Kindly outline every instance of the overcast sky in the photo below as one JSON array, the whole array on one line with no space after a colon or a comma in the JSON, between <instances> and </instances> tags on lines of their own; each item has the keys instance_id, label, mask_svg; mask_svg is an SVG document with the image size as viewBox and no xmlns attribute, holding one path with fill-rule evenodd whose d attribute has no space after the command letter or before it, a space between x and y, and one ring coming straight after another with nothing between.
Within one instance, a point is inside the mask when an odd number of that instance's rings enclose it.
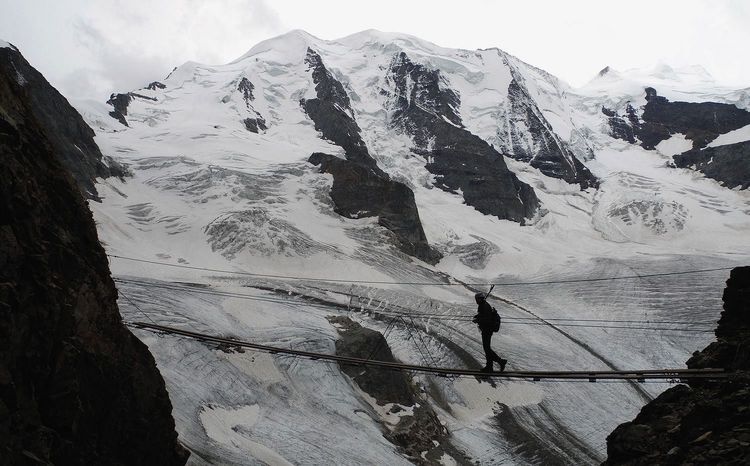
<instances>
[{"instance_id":1,"label":"overcast sky","mask_svg":"<svg viewBox=\"0 0 750 466\"><path fill-rule=\"evenodd\" d=\"M173 67L190 60L211 64L224 64L238 57L259 41L299 28L323 39L334 39L366 29L408 33L447 47L476 49L496 46L579 87L607 65L619 70L665 63L675 66L702 64L719 82L740 87L750 87L750 66L747 59L747 47L750 42L750 1L742 0L547 0L493 1L489 0L427 1L405 0L299 0L0 0L0 38L17 45L26 58L69 98L106 100L110 92L131 90L164 77Z\"/></svg>"}]
</instances>

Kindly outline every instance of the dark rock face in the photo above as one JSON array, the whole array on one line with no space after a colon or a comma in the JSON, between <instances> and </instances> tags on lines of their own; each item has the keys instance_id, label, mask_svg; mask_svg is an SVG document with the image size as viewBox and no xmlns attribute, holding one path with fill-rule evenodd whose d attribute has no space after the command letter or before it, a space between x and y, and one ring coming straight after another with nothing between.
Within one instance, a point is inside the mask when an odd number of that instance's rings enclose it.
<instances>
[{"instance_id":1,"label":"dark rock face","mask_svg":"<svg viewBox=\"0 0 750 466\"><path fill-rule=\"evenodd\" d=\"M508 89L508 96L511 106L509 121L511 136L508 146L510 157L527 162L533 167L538 169L544 174L551 177L562 179L571 184L579 184L581 188L598 187L598 179L579 161L554 132L551 126L537 106L534 100L522 84L523 78L521 74L516 72L513 67L509 65L513 78ZM529 147L523 143L529 140L529 135L534 142L533 147Z\"/></svg>"},{"instance_id":2,"label":"dark rock face","mask_svg":"<svg viewBox=\"0 0 750 466\"><path fill-rule=\"evenodd\" d=\"M655 89L650 87L645 89L647 103L643 108L642 114L638 117L630 105L626 112L627 123L623 117L610 116L610 126L620 128L612 131L612 136L633 142L621 125L629 125L633 132L644 148L652 150L662 141L669 139L673 134L682 133L688 139L693 140L693 149L703 148L717 136L750 124L750 113L731 104L708 102L697 103L687 102L671 102L664 97L658 95Z\"/></svg>"},{"instance_id":3,"label":"dark rock face","mask_svg":"<svg viewBox=\"0 0 750 466\"><path fill-rule=\"evenodd\" d=\"M602 112L608 117L608 123L610 127L610 134L614 137L618 139L624 140L632 144L636 143L634 128L639 127L639 119L637 113L631 104L627 104L625 111L625 115L620 116L613 110L602 107Z\"/></svg>"},{"instance_id":4,"label":"dark rock face","mask_svg":"<svg viewBox=\"0 0 750 466\"><path fill-rule=\"evenodd\" d=\"M311 70L317 96L316 99L301 100L301 104L314 123L316 129L322 133L323 137L340 146L345 150L346 159L369 168L381 176L387 176L377 165L375 161L370 155L366 146L360 135L361 131L354 117L349 98L341 83L333 77L324 65L320 55L308 48L306 62Z\"/></svg>"},{"instance_id":5,"label":"dark rock face","mask_svg":"<svg viewBox=\"0 0 750 466\"><path fill-rule=\"evenodd\" d=\"M256 134L262 131L267 131L267 126L266 121L261 114L254 109L251 103L255 98L253 92L255 88L251 81L244 77L242 77L237 86L237 90L241 93L247 109L255 116L253 117L249 117L242 120L247 130Z\"/></svg>"},{"instance_id":6,"label":"dark rock face","mask_svg":"<svg viewBox=\"0 0 750 466\"><path fill-rule=\"evenodd\" d=\"M128 107L134 98L139 98L157 102L157 99L153 97L149 97L144 95L132 92L128 92L123 94L124 93L111 94L110 98L106 103L113 106L113 111L109 112L110 116L116 119L125 126L129 126L126 117L128 113ZM151 88L150 84L149 88Z\"/></svg>"},{"instance_id":7,"label":"dark rock face","mask_svg":"<svg viewBox=\"0 0 750 466\"><path fill-rule=\"evenodd\" d=\"M178 443L165 385L147 348L123 326L116 302L117 293L91 216L57 150L66 133L57 134L61 127L47 124L46 115L39 113L39 82L32 84L39 77L25 72L30 88L20 87L5 73L0 83L0 463L85 465L92 464L184 464L188 454ZM67 105L58 109L58 114L70 117ZM8 64L8 52L0 48L5 68ZM11 54L14 64L19 57Z\"/></svg>"},{"instance_id":8,"label":"dark rock face","mask_svg":"<svg viewBox=\"0 0 750 466\"><path fill-rule=\"evenodd\" d=\"M448 453L463 464L470 464L461 452L452 447L448 441L449 434L434 412L423 400L419 400L411 381L404 372L368 367L341 365L342 372L346 374L365 392L374 398L378 404L398 403L391 408L391 413L401 412L401 406L413 406L413 414L402 416L396 425L385 429L384 437L394 444L416 464L437 464L444 453ZM336 354L338 355L392 362L396 361L387 342L381 333L361 326L345 317L329 317L330 322L337 324L339 338L336 342ZM433 441L439 442L437 446Z\"/></svg>"},{"instance_id":9,"label":"dark rock face","mask_svg":"<svg viewBox=\"0 0 750 466\"><path fill-rule=\"evenodd\" d=\"M151 90L164 89L166 88L166 85L160 82L156 81L152 82L147 86L147 89Z\"/></svg>"},{"instance_id":10,"label":"dark rock face","mask_svg":"<svg viewBox=\"0 0 750 466\"><path fill-rule=\"evenodd\" d=\"M720 317L715 333L717 340L702 351L694 353L693 357L687 361L687 367L699 369L699 368L720 367L734 371L750 371L750 266L733 268L723 294L724 309Z\"/></svg>"},{"instance_id":11,"label":"dark rock face","mask_svg":"<svg viewBox=\"0 0 750 466\"><path fill-rule=\"evenodd\" d=\"M97 177L122 176L123 174L117 165L113 164L109 167L103 163L101 153L94 140L94 132L61 94L55 90L39 72L30 65L15 48L0 48L0 85L8 92L27 104L30 115L41 126L45 128L53 151L67 169L71 171L83 195L91 199L98 199L95 181Z\"/></svg>"},{"instance_id":12,"label":"dark rock face","mask_svg":"<svg viewBox=\"0 0 750 466\"><path fill-rule=\"evenodd\" d=\"M406 185L389 179L366 167L328 154L314 153L308 161L321 167L321 171L333 175L334 180L331 192L331 197L335 205L335 211L340 215L351 218L357 218L377 216L379 224L393 233L397 244L400 250L431 264L437 263L442 256L429 246L421 224L413 193Z\"/></svg>"},{"instance_id":13,"label":"dark rock face","mask_svg":"<svg viewBox=\"0 0 750 466\"><path fill-rule=\"evenodd\" d=\"M247 130L254 133L259 133L259 130L264 132L267 128L265 120L261 117L256 118L247 118L243 120L243 122Z\"/></svg>"},{"instance_id":14,"label":"dark rock face","mask_svg":"<svg viewBox=\"0 0 750 466\"><path fill-rule=\"evenodd\" d=\"M750 363L750 266L733 269L723 296L724 308L716 332L717 340L702 351L694 354L687 363L689 368L722 367L733 372L733 378L720 382L691 382L690 386L679 385L668 390L643 408L633 421L621 425L607 438L608 456L607 464L651 465L656 464L685 464L706 465L727 464L750 465Z\"/></svg>"},{"instance_id":15,"label":"dark rock face","mask_svg":"<svg viewBox=\"0 0 750 466\"><path fill-rule=\"evenodd\" d=\"M740 187L740 189L747 189L750 185L750 140L734 144L702 149L695 149L673 156L674 162L677 167L686 168L694 168L707 176L720 182L728 188Z\"/></svg>"},{"instance_id":16,"label":"dark rock face","mask_svg":"<svg viewBox=\"0 0 750 466\"><path fill-rule=\"evenodd\" d=\"M353 379L361 389L377 400L379 404L394 403L410 406L415 403L415 398L409 381L403 372L395 371L373 367L365 368L345 364L341 366L342 371ZM396 362L388 344L381 333L361 326L347 318L339 317L332 317L328 319L338 324L340 338L336 340L336 354L344 356L391 362Z\"/></svg>"},{"instance_id":17,"label":"dark rock face","mask_svg":"<svg viewBox=\"0 0 750 466\"><path fill-rule=\"evenodd\" d=\"M704 147L719 135L742 127L750 124L750 112L738 108L734 105L710 102L697 103L681 102L670 102L665 98L657 95L656 89L646 88L646 97L647 103L642 114L643 126L639 136L645 148L650 149L674 133L684 133L687 139L693 140L693 149Z\"/></svg>"},{"instance_id":18,"label":"dark rock face","mask_svg":"<svg viewBox=\"0 0 750 466\"><path fill-rule=\"evenodd\" d=\"M446 86L440 86L444 81L439 72L414 63L402 52L393 58L387 77L395 92L390 98L395 109L391 124L411 135L417 147L416 152L425 158L427 170L436 176L436 186L451 193L462 192L465 202L483 213L522 223L532 217L538 206L538 200L532 188L519 180L507 167L501 154L480 138L464 128L457 111L460 100L458 94Z\"/></svg>"},{"instance_id":19,"label":"dark rock face","mask_svg":"<svg viewBox=\"0 0 750 466\"><path fill-rule=\"evenodd\" d=\"M108 114L112 117L116 119L125 126L129 126L126 118L127 114L127 108L132 100L132 96L129 93L112 94L107 102L108 105L113 105L113 110Z\"/></svg>"},{"instance_id":20,"label":"dark rock face","mask_svg":"<svg viewBox=\"0 0 750 466\"><path fill-rule=\"evenodd\" d=\"M243 98L248 106L250 105L250 102L254 100L253 89L254 91L254 85L244 76L240 81L238 85L238 90L243 94Z\"/></svg>"},{"instance_id":21,"label":"dark rock face","mask_svg":"<svg viewBox=\"0 0 750 466\"><path fill-rule=\"evenodd\" d=\"M304 100L300 103L323 137L344 148L346 160L328 154L313 153L308 161L321 167L321 171L333 175L334 181L331 193L336 212L343 216L354 218L378 216L379 223L394 234L399 249L428 263L437 263L442 256L429 246L421 224L413 193L406 185L393 180L377 166L360 135L360 129L354 118L349 99L342 85L325 67L319 55L309 48L306 61L310 67L316 87L317 98Z\"/></svg>"}]
</instances>

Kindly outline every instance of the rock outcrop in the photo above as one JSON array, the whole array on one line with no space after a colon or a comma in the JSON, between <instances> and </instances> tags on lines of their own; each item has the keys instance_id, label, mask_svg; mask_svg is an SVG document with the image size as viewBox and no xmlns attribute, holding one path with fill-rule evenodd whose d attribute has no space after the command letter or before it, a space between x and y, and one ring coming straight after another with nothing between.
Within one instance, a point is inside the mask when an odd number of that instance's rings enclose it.
<instances>
[{"instance_id":1,"label":"rock outcrop","mask_svg":"<svg viewBox=\"0 0 750 466\"><path fill-rule=\"evenodd\" d=\"M254 92L255 87L247 77L242 77L237 86L237 90L242 94L242 98L245 103L246 109L252 116L245 118L242 120L247 130L256 134L267 129L266 121L261 114L254 109L252 103L255 99Z\"/></svg>"},{"instance_id":2,"label":"rock outcrop","mask_svg":"<svg viewBox=\"0 0 750 466\"><path fill-rule=\"evenodd\" d=\"M134 98L138 98L153 101L157 101L156 98L133 92L126 93L112 93L106 104L113 106L113 110L109 112L110 116L116 119L125 126L129 126L127 119L128 112L128 108ZM164 87L157 86L153 83L149 85L148 89L152 90L157 89L162 89L165 87L162 83L157 83Z\"/></svg>"},{"instance_id":3,"label":"rock outcrop","mask_svg":"<svg viewBox=\"0 0 750 466\"><path fill-rule=\"evenodd\" d=\"M548 176L561 179L571 184L577 184L583 189L599 186L599 181L575 156L568 148L565 142L558 137L525 86L523 75L506 61L513 77L508 88L508 97L510 104L510 109L505 119L503 131L498 130L498 137L502 142L500 150L514 158L528 163Z\"/></svg>"},{"instance_id":4,"label":"rock outcrop","mask_svg":"<svg viewBox=\"0 0 750 466\"><path fill-rule=\"evenodd\" d=\"M638 116L632 106L628 105L625 115L613 115L611 110L603 109L604 113L609 116L609 123L614 137L634 142L630 132L624 127L629 126L637 139L644 148L652 150L661 142L668 139L674 134L680 133L693 142L693 149L700 149L720 135L750 124L750 113L731 104L711 102L671 102L663 96L659 96L654 88L648 87L645 91L646 104L642 109L642 114Z\"/></svg>"},{"instance_id":5,"label":"rock outcrop","mask_svg":"<svg viewBox=\"0 0 750 466\"><path fill-rule=\"evenodd\" d=\"M0 47L0 80L6 92L14 95L26 104L29 117L34 119L40 127L44 128L53 153L73 175L83 195L90 199L99 199L94 180L98 177L123 176L121 168L111 160L104 161L101 153L94 140L95 133L61 94L34 68L29 64L17 49L10 47Z\"/></svg>"},{"instance_id":6,"label":"rock outcrop","mask_svg":"<svg viewBox=\"0 0 750 466\"><path fill-rule=\"evenodd\" d=\"M364 367L342 364L340 369L347 375L380 406L391 405L388 414L397 416L398 421L394 424L381 419L384 426L384 437L396 446L416 464L439 464L446 453L460 464L471 464L465 456L449 443L449 432L442 424L433 410L419 396L410 378L403 372L371 367ZM381 333L364 327L345 317L330 317L329 319L338 329L339 337L336 341L336 355L392 362L396 361L385 338Z\"/></svg>"},{"instance_id":7,"label":"rock outcrop","mask_svg":"<svg viewBox=\"0 0 750 466\"><path fill-rule=\"evenodd\" d=\"M308 48L306 61L310 68L316 88L317 99L303 99L300 103L323 137L342 147L345 152L346 159L323 153L313 153L308 162L321 167L321 171L333 175L334 180L331 195L337 213L348 218L378 217L378 223L394 234L397 246L401 251L432 264L437 263L442 256L429 246L420 219L413 192L404 184L393 180L380 168L371 156L362 138L345 90L339 81L335 79L325 67L319 54Z\"/></svg>"},{"instance_id":8,"label":"rock outcrop","mask_svg":"<svg viewBox=\"0 0 750 466\"><path fill-rule=\"evenodd\" d=\"M627 141L632 144L638 143L635 136L635 130L639 125L639 118L635 109L632 105L628 103L625 108L625 113L622 115L618 115L616 111L603 107L602 108L602 113L608 117L608 123L610 127L610 135L615 138Z\"/></svg>"},{"instance_id":9,"label":"rock outcrop","mask_svg":"<svg viewBox=\"0 0 750 466\"><path fill-rule=\"evenodd\" d=\"M405 53L401 52L393 58L387 75L390 91L389 99L392 112L392 126L411 136L415 145L414 152L424 157L427 170L435 176L435 186L451 193L462 193L465 203L486 214L521 223L534 216L539 202L532 188L519 180L513 172L509 170L501 154L485 141L464 128L458 111L460 96L447 85L438 70L430 70L420 64L412 62Z\"/></svg>"},{"instance_id":10,"label":"rock outcrop","mask_svg":"<svg viewBox=\"0 0 750 466\"><path fill-rule=\"evenodd\" d=\"M708 177L718 181L728 188L734 188L747 189L750 185L750 140L738 143L701 149L695 149L673 156L675 166L685 168L693 168L703 173Z\"/></svg>"},{"instance_id":11,"label":"rock outcrop","mask_svg":"<svg viewBox=\"0 0 750 466\"><path fill-rule=\"evenodd\" d=\"M687 385L679 385L668 390L644 407L633 421L620 425L607 439L608 458L606 465L621 465L691 464L700 465L733 464L744 465L750 462L750 267L739 267L732 271L723 295L724 309L715 332L717 340L702 351L694 354L687 363L689 368L724 368L731 372L731 378L721 382L694 381Z\"/></svg>"},{"instance_id":12,"label":"rock outcrop","mask_svg":"<svg viewBox=\"0 0 750 466\"><path fill-rule=\"evenodd\" d=\"M106 255L99 242L92 216L66 167L74 164L77 181L93 188L93 176L107 173L92 139L92 132L59 94L13 49L0 48L0 241L0 464L130 465L145 464L181 465L187 460L187 452L178 444L170 403L163 380L147 347L124 327L116 304L117 292L110 276Z\"/></svg>"}]
</instances>

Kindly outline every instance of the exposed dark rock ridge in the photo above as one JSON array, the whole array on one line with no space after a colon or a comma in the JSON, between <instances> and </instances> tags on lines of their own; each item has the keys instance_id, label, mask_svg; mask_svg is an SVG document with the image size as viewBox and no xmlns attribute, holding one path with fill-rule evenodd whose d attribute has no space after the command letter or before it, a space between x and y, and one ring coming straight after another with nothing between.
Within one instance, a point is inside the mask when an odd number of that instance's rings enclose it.
<instances>
[{"instance_id":1,"label":"exposed dark rock ridge","mask_svg":"<svg viewBox=\"0 0 750 466\"><path fill-rule=\"evenodd\" d=\"M695 149L673 156L674 162L677 167L688 168L693 168L703 173L708 177L718 181L728 188L734 188L747 189L750 185L750 140L738 143L715 147L700 149Z\"/></svg>"},{"instance_id":2,"label":"exposed dark rock ridge","mask_svg":"<svg viewBox=\"0 0 750 466\"><path fill-rule=\"evenodd\" d=\"M238 90L243 93L243 98L248 106L251 104L249 103L255 99L253 93L254 89L254 85L246 78L248 77L243 77L240 81L238 85Z\"/></svg>"},{"instance_id":3,"label":"exposed dark rock ridge","mask_svg":"<svg viewBox=\"0 0 750 466\"><path fill-rule=\"evenodd\" d=\"M113 111L109 112L110 116L116 119L125 126L129 126L126 117L128 113L128 108L134 97L140 98L153 101L157 101L156 98L147 96L133 92L129 92L127 93L112 93L106 104L113 106ZM152 87L149 84L149 89Z\"/></svg>"},{"instance_id":4,"label":"exposed dark rock ridge","mask_svg":"<svg viewBox=\"0 0 750 466\"><path fill-rule=\"evenodd\" d=\"M251 103L255 98L253 92L255 88L251 81L250 81L245 77L242 78L238 84L237 89L241 92L247 108L250 111L255 114L255 117L249 117L242 120L247 130L254 133L267 130L266 120L254 109Z\"/></svg>"},{"instance_id":5,"label":"exposed dark rock ridge","mask_svg":"<svg viewBox=\"0 0 750 466\"><path fill-rule=\"evenodd\" d=\"M733 268L722 298L724 303L722 312L715 333L717 341L712 343L701 352L696 352L687 362L687 367L697 369L715 367L721 367L733 371L750 371L750 266Z\"/></svg>"},{"instance_id":6,"label":"exposed dark rock ridge","mask_svg":"<svg viewBox=\"0 0 750 466\"><path fill-rule=\"evenodd\" d=\"M750 112L739 108L732 104L709 102L694 103L677 101L671 102L663 96L658 96L655 88L647 87L645 91L646 103L639 118L633 115L632 108L626 109L627 115L622 116L610 116L609 122L611 127L621 127L623 123L628 124L643 147L652 151L660 142L668 139L674 134L680 133L693 142L693 149L703 148L717 136L750 124ZM627 140L627 131L620 130L612 132L612 136ZM626 116L628 121L623 120Z\"/></svg>"},{"instance_id":7,"label":"exposed dark rock ridge","mask_svg":"<svg viewBox=\"0 0 750 466\"><path fill-rule=\"evenodd\" d=\"M732 270L723 295L724 308L715 333L718 340L696 354L687 361L688 368L702 368L721 367L733 372L733 378L722 382L706 382L696 381L671 388L643 408L635 419L616 428L607 440L608 456L607 464L649 465L672 464L714 465L719 464L750 465L750 267L739 267Z\"/></svg>"},{"instance_id":8,"label":"exposed dark rock ridge","mask_svg":"<svg viewBox=\"0 0 750 466\"><path fill-rule=\"evenodd\" d=\"M403 372L374 367L365 368L346 364L341 364L342 371L354 380L361 389L377 400L378 404L395 403L410 406L415 403L415 397L408 379ZM387 342L381 333L365 327L344 317L329 317L329 320L336 324L339 332L340 338L336 340L336 355L392 362L396 361Z\"/></svg>"},{"instance_id":9,"label":"exposed dark rock ridge","mask_svg":"<svg viewBox=\"0 0 750 466\"><path fill-rule=\"evenodd\" d=\"M123 326L116 302L117 292L110 276L106 255L98 240L93 218L62 161L67 160L58 152L62 141L67 141L72 127L86 136L90 130L76 119L66 102L52 90L39 88L47 82L18 61L20 56L0 49L3 74L0 80L0 464L122 465L150 464L184 465L188 453L179 445L164 382L147 347ZM26 84L21 87L7 69L14 64L22 67ZM49 124L52 108L62 123Z\"/></svg>"},{"instance_id":10,"label":"exposed dark rock ridge","mask_svg":"<svg viewBox=\"0 0 750 466\"><path fill-rule=\"evenodd\" d=\"M508 126L507 130L509 134L506 138L503 149L513 158L527 162L533 167L538 169L544 174L551 177L562 179L571 184L579 184L581 188L598 187L598 180L574 155L556 134L531 96L525 86L523 76L506 60L512 76L508 89L508 98L511 106L510 113L506 119ZM530 134L533 141L532 145L527 144Z\"/></svg>"},{"instance_id":11,"label":"exposed dark rock ridge","mask_svg":"<svg viewBox=\"0 0 750 466\"><path fill-rule=\"evenodd\" d=\"M342 85L325 67L319 55L309 48L306 61L310 67L316 87L317 98L302 100L300 103L324 137L342 147L345 151L346 159L323 153L313 153L308 161L321 167L321 171L333 175L334 179L331 194L337 214L351 218L356 218L377 216L379 223L395 235L397 246L404 252L432 264L438 262L442 256L429 246L421 224L413 192L404 184L394 181L376 165L360 135L360 129L354 118L349 99Z\"/></svg>"},{"instance_id":12,"label":"exposed dark rock ridge","mask_svg":"<svg viewBox=\"0 0 750 466\"><path fill-rule=\"evenodd\" d=\"M442 424L435 413L424 401L420 400L411 381L404 372L371 367L365 367L341 364L341 370L346 374L366 393L374 398L379 405L394 403L390 413L402 412L402 406L413 407L413 414L403 415L395 426L384 427L384 437L394 444L416 464L437 464L444 453L448 453L461 464L471 464L463 454L450 445L448 431ZM328 319L336 325L339 335L335 343L337 355L392 362L396 361L387 342L381 333L364 327L346 317L332 317Z\"/></svg>"},{"instance_id":13,"label":"exposed dark rock ridge","mask_svg":"<svg viewBox=\"0 0 750 466\"><path fill-rule=\"evenodd\" d=\"M147 86L147 89L151 90L164 89L166 88L166 85L160 82L156 81L152 82Z\"/></svg>"},{"instance_id":14,"label":"exposed dark rock ridge","mask_svg":"<svg viewBox=\"0 0 750 466\"><path fill-rule=\"evenodd\" d=\"M247 130L254 133L259 133L259 131L263 131L267 130L267 127L265 121L261 116L257 118L246 118L242 120Z\"/></svg>"},{"instance_id":15,"label":"exposed dark rock ridge","mask_svg":"<svg viewBox=\"0 0 750 466\"><path fill-rule=\"evenodd\" d=\"M129 126L126 118L127 114L127 109L133 97L128 93L120 93L118 94L111 94L110 98L107 102L107 104L112 106L113 110L109 112L110 116L116 119L125 126Z\"/></svg>"},{"instance_id":16,"label":"exposed dark rock ridge","mask_svg":"<svg viewBox=\"0 0 750 466\"><path fill-rule=\"evenodd\" d=\"M637 143L634 130L639 124L639 119L637 113L630 103L628 103L625 109L625 114L621 116L615 111L602 106L602 113L609 117L608 119L608 123L610 127L610 134L614 137L618 139L624 140L632 144Z\"/></svg>"},{"instance_id":17,"label":"exposed dark rock ridge","mask_svg":"<svg viewBox=\"0 0 750 466\"><path fill-rule=\"evenodd\" d=\"M95 181L97 177L122 176L123 174L119 166L112 161L108 167L102 160L102 155L94 140L95 133L61 94L49 84L41 74L27 62L17 49L3 46L0 50L0 83L7 92L17 96L19 100L25 102L35 121L46 130L52 150L66 168L71 171L83 195L91 199L98 199Z\"/></svg>"},{"instance_id":18,"label":"exposed dark rock ridge","mask_svg":"<svg viewBox=\"0 0 750 466\"><path fill-rule=\"evenodd\" d=\"M331 192L331 197L335 205L335 211L340 215L351 218L359 218L377 216L379 224L393 233L397 244L400 250L431 264L437 263L442 256L429 246L422 227L413 192L403 183L396 182L361 165L325 153L313 153L308 162L321 167L321 171L333 175L334 180Z\"/></svg>"},{"instance_id":19,"label":"exposed dark rock ridge","mask_svg":"<svg viewBox=\"0 0 750 466\"><path fill-rule=\"evenodd\" d=\"M301 104L314 123L316 129L322 133L323 137L340 146L344 149L347 159L370 169L380 176L388 177L377 165L375 161L371 156L362 138L360 129L354 117L349 98L341 83L332 76L323 63L319 54L308 48L305 61L311 70L317 96L315 99L302 99Z\"/></svg>"},{"instance_id":20,"label":"exposed dark rock ridge","mask_svg":"<svg viewBox=\"0 0 750 466\"><path fill-rule=\"evenodd\" d=\"M464 201L483 213L522 223L533 216L539 202L532 188L519 180L507 167L502 156L486 142L464 128L457 111L460 100L459 95L446 85L438 70L430 70L423 66L412 62L402 51L392 61L386 77L394 92L389 97L393 108L392 125L411 135L416 146L414 150L425 158L427 170L436 176L435 186L452 193L463 193Z\"/></svg>"}]
</instances>

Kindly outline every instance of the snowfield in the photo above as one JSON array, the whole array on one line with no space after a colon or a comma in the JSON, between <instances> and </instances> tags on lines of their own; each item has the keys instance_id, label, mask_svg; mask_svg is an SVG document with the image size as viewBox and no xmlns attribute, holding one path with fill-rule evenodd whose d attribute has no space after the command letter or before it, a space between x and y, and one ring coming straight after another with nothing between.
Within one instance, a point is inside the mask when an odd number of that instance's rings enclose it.
<instances>
[{"instance_id":1,"label":"snowfield","mask_svg":"<svg viewBox=\"0 0 750 466\"><path fill-rule=\"evenodd\" d=\"M136 90L126 114L127 128L106 113L113 108L94 102L75 103L94 130L102 153L126 166L132 177L102 180L96 187L104 201L90 204L111 260L125 321L148 321L265 344L332 354L339 334L330 316L342 316L384 333L395 358L406 363L462 367L484 364L480 334L467 317L475 312L472 283L510 283L627 276L746 265L750 256L750 192L728 189L692 170L669 168L670 156L690 148L683 135L675 135L653 151L610 137L602 106L642 105L644 83L673 100L729 102L748 109L748 90L722 89L701 69L607 72L579 90L497 49L473 51L443 48L408 35L367 31L330 42L297 31L260 43L231 64L212 67L190 62L176 68L157 88ZM218 348L203 342L133 330L151 349L167 384L181 441L192 451L190 464L408 464L412 461L384 436L415 407L380 404L332 363ZM594 370L682 367L689 356L712 340L728 269L711 272L608 281L497 286L492 299L505 321L493 344L514 370ZM410 375L419 401L434 411L449 434L444 455L426 462L449 464L595 464L606 459L606 435L669 385L665 384L530 382ZM385 72L394 55L403 51L411 60L441 72L443 83L460 94L463 126L503 152L514 117L507 90L515 72L556 134L602 183L586 190L545 175L527 163L507 157L507 166L534 189L542 206L525 225L484 215L465 203L462 194L438 190L410 138L391 125ZM445 256L434 267L402 253L376 218L346 218L336 214L329 192L334 179L306 161L314 151L344 157L343 149L322 138L298 101L315 97L315 84L304 60L308 46L319 53L326 67L344 86L367 147L381 169L413 190L427 240ZM750 139L747 127L720 136L711 145L722 145ZM242 121L263 118L268 129L252 133ZM237 88L243 77L254 85L252 100ZM413 318L393 322L393 311L413 313Z\"/></svg>"}]
</instances>

